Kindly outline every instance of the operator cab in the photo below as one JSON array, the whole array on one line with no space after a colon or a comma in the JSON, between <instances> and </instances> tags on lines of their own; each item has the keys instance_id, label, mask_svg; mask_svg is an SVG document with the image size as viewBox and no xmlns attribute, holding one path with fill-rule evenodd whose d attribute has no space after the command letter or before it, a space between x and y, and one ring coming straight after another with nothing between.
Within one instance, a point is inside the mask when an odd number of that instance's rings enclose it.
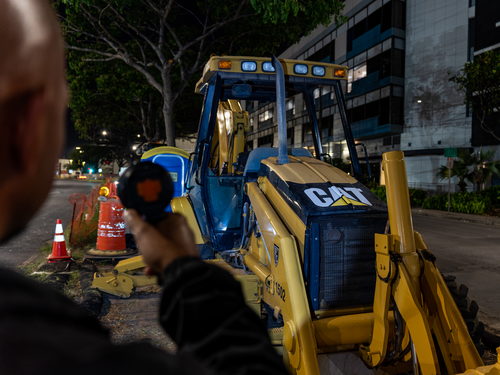
<instances>
[{"instance_id":1,"label":"operator cab","mask_svg":"<svg viewBox=\"0 0 500 375\"><path fill-rule=\"evenodd\" d=\"M245 200L244 187L246 182L256 180L262 167L261 161L279 154L272 141L267 146L249 150L247 139L249 133L253 130L249 120L249 112L276 102L276 69L271 58L221 57L213 56L206 65L202 77L196 86L196 92L204 94L204 102L200 122L197 145L191 167L188 186L189 194L202 233L206 240L206 245L202 251L202 257L211 258L218 251L238 248L243 235L242 213ZM347 123L340 81L346 78L347 67L333 64L280 59L284 71L285 83L285 97L301 100L308 113L309 130L312 135L314 149L310 151L304 148L293 148L292 134L295 129L290 128L285 139L287 144L287 153L292 156L313 156L320 160L323 153L317 116L317 112L321 104L314 97L314 89L327 88L336 96L344 125L344 132L348 132L346 140L349 151L353 175L359 175L360 168L353 140ZM264 124L259 125L259 131L263 129L273 137L273 119L264 117Z\"/></svg>"}]
</instances>

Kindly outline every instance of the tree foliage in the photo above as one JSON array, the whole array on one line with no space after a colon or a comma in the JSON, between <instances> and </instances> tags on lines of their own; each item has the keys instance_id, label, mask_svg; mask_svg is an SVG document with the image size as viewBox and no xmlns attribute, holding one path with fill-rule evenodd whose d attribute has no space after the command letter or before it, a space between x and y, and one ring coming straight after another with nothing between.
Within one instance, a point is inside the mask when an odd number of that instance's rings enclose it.
<instances>
[{"instance_id":1,"label":"tree foliage","mask_svg":"<svg viewBox=\"0 0 500 375\"><path fill-rule=\"evenodd\" d=\"M487 120L493 113L500 111L500 51L488 51L474 58L474 60L466 63L461 71L451 79L465 95L465 103L471 106L475 116L478 118L481 128L497 140L500 140L500 133L496 132L494 128L488 125Z\"/></svg>"},{"instance_id":2,"label":"tree foliage","mask_svg":"<svg viewBox=\"0 0 500 375\"><path fill-rule=\"evenodd\" d=\"M439 178L443 179L456 177L459 180L457 184L461 192L466 192L467 182L468 181L472 183L476 191L484 190L485 184L493 175L500 175L500 161L494 161L494 151L487 151L471 152L467 150L463 150L459 152L458 159L454 161L452 169L444 165L440 167L437 174Z\"/></svg>"},{"instance_id":3,"label":"tree foliage","mask_svg":"<svg viewBox=\"0 0 500 375\"><path fill-rule=\"evenodd\" d=\"M276 54L305 35L321 22L327 23L332 15L338 16L343 6L340 0L241 0L235 1L203 0L56 0L67 43L70 72L70 78L79 82L71 82L73 97L71 106L80 123L80 130L91 127L90 120L84 120L83 111L103 114L116 108L130 113L114 114L125 123L136 121L149 105L156 114L161 113L164 135L156 131L153 116L143 133L147 138L165 137L166 143L172 145L174 141L174 127L187 123L193 123L193 114L199 112L189 106L193 103L199 104L186 90L192 88L205 62L211 54L271 55ZM86 78L91 82L94 76L97 84L83 82ZM101 111L93 111L92 107L102 107ZM182 107L183 111L175 112L175 107ZM136 105L140 108L129 110Z\"/></svg>"}]
</instances>

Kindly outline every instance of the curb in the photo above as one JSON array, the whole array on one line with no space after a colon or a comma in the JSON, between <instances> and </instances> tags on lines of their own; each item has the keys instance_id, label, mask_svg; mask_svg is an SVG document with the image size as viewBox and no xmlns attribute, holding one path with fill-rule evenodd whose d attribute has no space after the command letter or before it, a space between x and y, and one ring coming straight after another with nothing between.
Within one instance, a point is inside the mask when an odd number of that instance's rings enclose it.
<instances>
[{"instance_id":1,"label":"curb","mask_svg":"<svg viewBox=\"0 0 500 375\"><path fill-rule=\"evenodd\" d=\"M456 220L459 221L475 223L488 225L499 226L500 228L500 217L468 214L427 209L417 208L412 209L412 213L425 216L438 217Z\"/></svg>"},{"instance_id":2,"label":"curb","mask_svg":"<svg viewBox=\"0 0 500 375\"><path fill-rule=\"evenodd\" d=\"M82 291L83 297L79 304L82 307L92 316L97 317L100 315L103 303L103 299L102 295L99 290L92 288L91 287L92 282L95 269L95 265L91 264L90 266L92 270L87 269L86 264L80 266L79 271L80 284Z\"/></svg>"},{"instance_id":3,"label":"curb","mask_svg":"<svg viewBox=\"0 0 500 375\"><path fill-rule=\"evenodd\" d=\"M91 288L94 273L96 270L95 264L90 263L62 262L60 263L43 263L38 269L39 272L46 272L50 274L44 283L64 294L64 289L69 279L69 272L77 272L79 280L81 293L82 296L80 300L75 300L73 301L87 311L92 316L97 317L100 315L103 303L103 298L101 294L97 289Z\"/></svg>"}]
</instances>

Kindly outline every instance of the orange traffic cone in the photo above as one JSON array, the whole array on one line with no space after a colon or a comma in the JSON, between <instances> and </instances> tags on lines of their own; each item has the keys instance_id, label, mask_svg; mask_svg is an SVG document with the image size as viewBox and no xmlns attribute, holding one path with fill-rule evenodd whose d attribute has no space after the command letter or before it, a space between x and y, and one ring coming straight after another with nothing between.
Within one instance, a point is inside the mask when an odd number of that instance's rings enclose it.
<instances>
[{"instance_id":1,"label":"orange traffic cone","mask_svg":"<svg viewBox=\"0 0 500 375\"><path fill-rule=\"evenodd\" d=\"M52 251L51 255L49 255L47 259L49 263L54 263L60 261L70 261L71 257L68 253L66 247L62 223L61 219L57 219L56 223L55 234L53 242Z\"/></svg>"},{"instance_id":2,"label":"orange traffic cone","mask_svg":"<svg viewBox=\"0 0 500 375\"><path fill-rule=\"evenodd\" d=\"M124 255L130 252L126 247L125 228L125 223L123 217L122 218L124 208L116 197L111 197L100 202L100 207L98 225L96 249L88 250L89 255L106 256Z\"/></svg>"}]
</instances>

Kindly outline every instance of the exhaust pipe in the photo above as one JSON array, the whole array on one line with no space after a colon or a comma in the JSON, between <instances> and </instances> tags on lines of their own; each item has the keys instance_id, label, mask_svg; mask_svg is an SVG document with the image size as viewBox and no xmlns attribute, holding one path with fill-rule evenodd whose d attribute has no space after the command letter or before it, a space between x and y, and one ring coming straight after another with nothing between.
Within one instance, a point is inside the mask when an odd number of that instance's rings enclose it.
<instances>
[{"instance_id":1,"label":"exhaust pipe","mask_svg":"<svg viewBox=\"0 0 500 375\"><path fill-rule=\"evenodd\" d=\"M285 88L284 71L282 66L279 60L273 55L272 62L276 72L276 102L278 125L278 156L277 163L281 165L289 163L288 153L287 148L287 130L285 106Z\"/></svg>"}]
</instances>

